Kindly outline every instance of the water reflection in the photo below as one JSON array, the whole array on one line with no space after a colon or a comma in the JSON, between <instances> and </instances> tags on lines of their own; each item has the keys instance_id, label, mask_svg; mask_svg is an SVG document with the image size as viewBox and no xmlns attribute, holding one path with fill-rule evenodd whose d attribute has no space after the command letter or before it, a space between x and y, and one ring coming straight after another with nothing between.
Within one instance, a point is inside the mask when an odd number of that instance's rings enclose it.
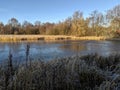
<instances>
[{"instance_id":1,"label":"water reflection","mask_svg":"<svg viewBox=\"0 0 120 90\"><path fill-rule=\"evenodd\" d=\"M73 43L69 44L66 44L61 46L60 48L63 50L68 50L76 52L76 53L82 51L82 50L86 50L86 48L84 44L80 44L78 43L72 44Z\"/></svg>"},{"instance_id":2,"label":"water reflection","mask_svg":"<svg viewBox=\"0 0 120 90\"><path fill-rule=\"evenodd\" d=\"M1 41L0 46L0 61L3 60L7 59L8 57L9 51L10 49L13 55L14 60L18 60L22 59L21 60L25 58L25 54L26 46L28 43L30 44L30 56L31 58L35 58L37 59L39 58L47 60L53 59L57 57L61 57L74 55L78 54L83 55L93 53L97 53L101 55L107 55L111 54L120 53L119 48L120 50L120 42L118 41L57 41L49 42L41 41L37 41L35 42L19 42L13 43L15 42L11 43L2 43Z\"/></svg>"}]
</instances>

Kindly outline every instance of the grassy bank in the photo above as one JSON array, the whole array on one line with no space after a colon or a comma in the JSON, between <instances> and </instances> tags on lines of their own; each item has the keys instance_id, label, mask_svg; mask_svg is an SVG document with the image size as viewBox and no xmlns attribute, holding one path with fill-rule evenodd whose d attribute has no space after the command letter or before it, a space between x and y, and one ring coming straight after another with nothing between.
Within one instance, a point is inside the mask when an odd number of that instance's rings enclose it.
<instances>
[{"instance_id":1,"label":"grassy bank","mask_svg":"<svg viewBox=\"0 0 120 90\"><path fill-rule=\"evenodd\" d=\"M30 40L105 40L108 38L101 36L100 37L94 36L90 36L80 37L72 36L58 35L0 35L0 41L17 41Z\"/></svg>"},{"instance_id":2,"label":"grassy bank","mask_svg":"<svg viewBox=\"0 0 120 90\"><path fill-rule=\"evenodd\" d=\"M40 60L30 61L27 66L23 64L17 64L13 65L13 64L9 62L5 64L2 64L0 68L0 90L120 90L120 81L119 83L120 77L120 55L112 55L107 57L103 57L96 54L92 55L80 56L76 56L58 59L46 62ZM11 60L13 59L9 57L10 61Z\"/></svg>"}]
</instances>

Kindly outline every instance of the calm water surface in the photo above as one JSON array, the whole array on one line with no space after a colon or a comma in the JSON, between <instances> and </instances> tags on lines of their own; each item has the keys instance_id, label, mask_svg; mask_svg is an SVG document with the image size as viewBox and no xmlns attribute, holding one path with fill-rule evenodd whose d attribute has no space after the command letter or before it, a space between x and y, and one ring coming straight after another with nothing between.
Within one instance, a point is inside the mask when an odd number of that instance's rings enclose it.
<instances>
[{"instance_id":1,"label":"calm water surface","mask_svg":"<svg viewBox=\"0 0 120 90\"><path fill-rule=\"evenodd\" d=\"M117 54L115 53L119 54L120 52L120 42L118 41L54 41L50 42L40 41L32 42L28 42L22 41L24 42L18 42L14 43L8 42L10 43L6 42L0 42L0 61L5 60L7 60L8 59L9 51L11 51L13 55L13 59L16 60L24 60L25 58L26 45L29 44L30 44L30 58L41 59L45 60L49 60L54 59L60 57L64 57L78 54L80 55L84 55L93 53L97 53L101 55L104 55Z\"/></svg>"}]
</instances>

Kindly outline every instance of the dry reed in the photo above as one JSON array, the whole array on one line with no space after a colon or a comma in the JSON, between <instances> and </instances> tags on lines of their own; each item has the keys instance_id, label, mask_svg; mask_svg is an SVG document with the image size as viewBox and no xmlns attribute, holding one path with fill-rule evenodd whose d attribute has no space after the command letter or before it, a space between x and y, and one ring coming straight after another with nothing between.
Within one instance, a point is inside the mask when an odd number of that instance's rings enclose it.
<instances>
[{"instance_id":1,"label":"dry reed","mask_svg":"<svg viewBox=\"0 0 120 90\"><path fill-rule=\"evenodd\" d=\"M82 37L72 36L58 35L0 35L0 41L7 41L5 42L10 41L18 41L31 40L106 40L107 38L103 36L98 36L100 37L94 36L88 36Z\"/></svg>"},{"instance_id":2,"label":"dry reed","mask_svg":"<svg viewBox=\"0 0 120 90\"><path fill-rule=\"evenodd\" d=\"M92 55L80 56L75 56L53 60L47 62L39 60L32 61L31 64L26 67L24 64L21 64L17 67L19 68L14 68L14 72L12 76L13 79L11 81L9 77L7 80L8 80L7 85L7 89L5 87L4 82L4 74L3 72L7 69L2 67L0 69L0 89L2 90L120 90L120 81L119 83L120 77L120 55L113 55L106 57L100 56L96 54L90 54Z\"/></svg>"}]
</instances>

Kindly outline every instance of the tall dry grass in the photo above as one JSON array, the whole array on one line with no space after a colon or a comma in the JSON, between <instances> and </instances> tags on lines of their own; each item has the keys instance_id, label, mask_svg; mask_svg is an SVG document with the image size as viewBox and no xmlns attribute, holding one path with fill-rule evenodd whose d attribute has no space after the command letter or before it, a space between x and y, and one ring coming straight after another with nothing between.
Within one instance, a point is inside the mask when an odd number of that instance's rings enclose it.
<instances>
[{"instance_id":1,"label":"tall dry grass","mask_svg":"<svg viewBox=\"0 0 120 90\"><path fill-rule=\"evenodd\" d=\"M0 41L17 41L30 40L105 40L108 38L106 37L102 36L96 37L98 36L89 36L81 37L73 36L59 35L0 35Z\"/></svg>"},{"instance_id":2,"label":"tall dry grass","mask_svg":"<svg viewBox=\"0 0 120 90\"><path fill-rule=\"evenodd\" d=\"M16 66L13 64L12 68L13 68L11 77L8 77L7 80L7 84L6 81L6 77L5 73L7 68L12 67L7 65L4 68L1 64L0 71L0 89L3 90L120 90L120 55L113 55L106 57L100 56L96 54L90 54L92 55L80 56L75 56L64 58L53 60L47 62L40 60L35 60L31 62L31 66L30 64L27 64L27 68L25 63Z\"/></svg>"}]
</instances>

